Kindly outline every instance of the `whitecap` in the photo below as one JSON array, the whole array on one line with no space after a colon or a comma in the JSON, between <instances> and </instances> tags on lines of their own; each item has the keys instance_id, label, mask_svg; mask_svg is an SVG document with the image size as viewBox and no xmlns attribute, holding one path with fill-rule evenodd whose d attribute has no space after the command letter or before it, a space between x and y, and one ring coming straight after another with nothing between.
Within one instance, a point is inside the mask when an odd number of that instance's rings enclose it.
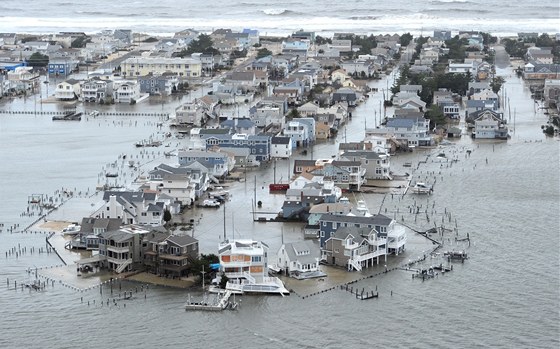
<instances>
[{"instance_id":1,"label":"whitecap","mask_svg":"<svg viewBox=\"0 0 560 349\"><path fill-rule=\"evenodd\" d=\"M268 8L270 9L266 9L262 10L263 13L269 15L280 15L285 13L289 11L287 9L279 8Z\"/></svg>"}]
</instances>

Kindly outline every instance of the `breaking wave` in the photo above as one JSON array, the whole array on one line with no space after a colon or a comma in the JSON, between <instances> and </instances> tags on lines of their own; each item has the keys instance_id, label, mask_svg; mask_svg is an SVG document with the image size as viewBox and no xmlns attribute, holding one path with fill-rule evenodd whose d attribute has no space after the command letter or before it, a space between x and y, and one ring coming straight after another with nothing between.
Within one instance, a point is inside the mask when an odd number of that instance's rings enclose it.
<instances>
[{"instance_id":1,"label":"breaking wave","mask_svg":"<svg viewBox=\"0 0 560 349\"><path fill-rule=\"evenodd\" d=\"M282 8L268 8L270 9L266 9L262 10L263 13L267 15L275 16L282 15L286 15L291 13L295 13L293 11Z\"/></svg>"}]
</instances>

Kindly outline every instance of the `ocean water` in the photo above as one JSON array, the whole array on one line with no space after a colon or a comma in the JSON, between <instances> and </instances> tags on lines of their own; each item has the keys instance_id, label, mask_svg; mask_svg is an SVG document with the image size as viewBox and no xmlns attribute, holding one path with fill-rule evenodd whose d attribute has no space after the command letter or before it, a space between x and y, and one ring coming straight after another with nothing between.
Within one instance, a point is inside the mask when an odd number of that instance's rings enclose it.
<instances>
[{"instance_id":1,"label":"ocean water","mask_svg":"<svg viewBox=\"0 0 560 349\"><path fill-rule=\"evenodd\" d=\"M103 29L126 28L139 32L170 34L186 28L192 28L207 31L218 28L231 28L235 29L250 28L258 29L264 34L288 34L299 29L311 30L327 34L335 32L381 33L430 32L435 29L460 30L480 30L505 35L521 32L560 32L558 0L546 0L530 3L495 0L450 0L408 1L404 0L384 1L351 0L345 1L312 1L290 0L267 2L251 0L229 1L220 0L214 1L209 6L193 0L177 1L171 0L118 2L110 0L91 1L31 0L24 2L12 0L3 0L0 4L0 32L29 32L38 33L62 31L76 31L95 32Z\"/></svg>"}]
</instances>

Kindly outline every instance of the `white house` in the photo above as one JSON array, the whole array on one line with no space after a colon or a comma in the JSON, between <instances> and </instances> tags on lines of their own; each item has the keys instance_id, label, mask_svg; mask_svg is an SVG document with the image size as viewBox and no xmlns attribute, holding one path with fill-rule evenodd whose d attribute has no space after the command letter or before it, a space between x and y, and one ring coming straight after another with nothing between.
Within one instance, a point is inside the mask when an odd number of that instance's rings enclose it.
<instances>
[{"instance_id":1,"label":"white house","mask_svg":"<svg viewBox=\"0 0 560 349\"><path fill-rule=\"evenodd\" d=\"M271 142L271 158L284 158L289 159L292 154L292 137L285 137L279 136L277 137L272 137Z\"/></svg>"},{"instance_id":2,"label":"white house","mask_svg":"<svg viewBox=\"0 0 560 349\"><path fill-rule=\"evenodd\" d=\"M320 268L319 263L321 255L320 249L313 242L306 240L308 241L302 241L283 244L278 251L278 261L277 265L288 274L292 276L297 276L301 277L307 274L320 272Z\"/></svg>"},{"instance_id":3,"label":"white house","mask_svg":"<svg viewBox=\"0 0 560 349\"><path fill-rule=\"evenodd\" d=\"M135 81L115 81L114 84L113 97L115 102L120 103L134 103L131 101L137 101L140 97L140 85Z\"/></svg>"},{"instance_id":4,"label":"white house","mask_svg":"<svg viewBox=\"0 0 560 349\"><path fill-rule=\"evenodd\" d=\"M73 100L77 98L80 94L80 82L74 79L69 79L58 84L57 85L55 91L55 98L59 100Z\"/></svg>"}]
</instances>

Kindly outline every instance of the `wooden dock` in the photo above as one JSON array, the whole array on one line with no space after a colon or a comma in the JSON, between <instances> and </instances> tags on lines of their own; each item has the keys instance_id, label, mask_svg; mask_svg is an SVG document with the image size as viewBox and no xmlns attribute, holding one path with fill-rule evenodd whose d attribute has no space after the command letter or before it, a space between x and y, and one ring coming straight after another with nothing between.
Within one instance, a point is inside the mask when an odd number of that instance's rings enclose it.
<instances>
[{"instance_id":1,"label":"wooden dock","mask_svg":"<svg viewBox=\"0 0 560 349\"><path fill-rule=\"evenodd\" d=\"M346 284L347 285L341 285L340 288L354 295L356 299L365 300L379 297L377 290L377 288L375 292L373 291L365 291L364 287L361 291L358 288L354 289Z\"/></svg>"},{"instance_id":2,"label":"wooden dock","mask_svg":"<svg viewBox=\"0 0 560 349\"><path fill-rule=\"evenodd\" d=\"M200 301L193 301L189 298L185 306L185 310L217 311L227 310L225 309L233 310L237 309L238 304L235 302L230 302L229 299L232 295L232 291L226 290L226 291L218 294L213 300L209 301L207 295Z\"/></svg>"}]
</instances>

